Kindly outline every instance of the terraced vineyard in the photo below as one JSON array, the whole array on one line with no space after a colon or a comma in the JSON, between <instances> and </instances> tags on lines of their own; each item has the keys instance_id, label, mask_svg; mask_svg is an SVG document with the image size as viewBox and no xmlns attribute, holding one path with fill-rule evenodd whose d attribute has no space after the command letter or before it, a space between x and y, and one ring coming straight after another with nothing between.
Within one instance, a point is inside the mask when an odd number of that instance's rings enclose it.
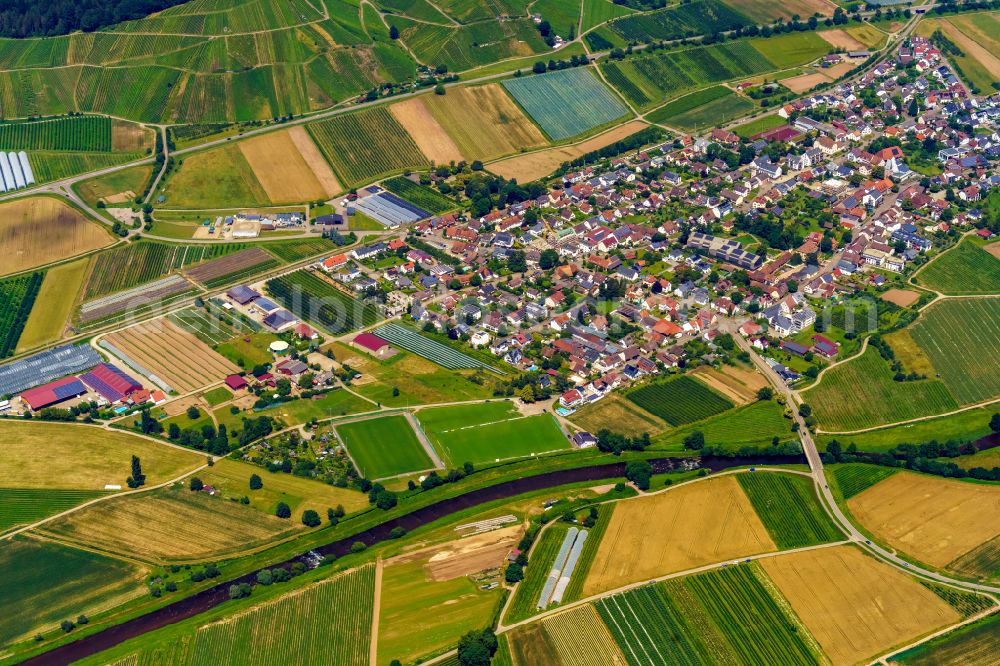
<instances>
[{"instance_id":1,"label":"terraced vineyard","mask_svg":"<svg viewBox=\"0 0 1000 666\"><path fill-rule=\"evenodd\" d=\"M712 83L717 83L771 71L778 69L767 57L747 41L732 42L639 56L621 61L610 61L601 65L602 72L614 86L620 90L630 102L639 107L648 107L678 93Z\"/></svg>"},{"instance_id":2,"label":"terraced vineyard","mask_svg":"<svg viewBox=\"0 0 1000 666\"><path fill-rule=\"evenodd\" d=\"M419 150L413 140L385 107L374 107L354 113L340 115L306 126L322 152L345 184L351 186L367 183L383 176L409 168L427 167L428 160Z\"/></svg>"},{"instance_id":3,"label":"terraced vineyard","mask_svg":"<svg viewBox=\"0 0 1000 666\"><path fill-rule=\"evenodd\" d=\"M22 275L17 277L0 280L0 359L12 355L17 346L18 341L25 326L44 278L45 273L41 271Z\"/></svg>"},{"instance_id":4,"label":"terraced vineyard","mask_svg":"<svg viewBox=\"0 0 1000 666\"><path fill-rule=\"evenodd\" d=\"M753 24L749 19L718 0L696 0L689 3L656 11L632 15L609 22L609 28L628 41L673 40L685 37L727 31Z\"/></svg>"},{"instance_id":5,"label":"terraced vineyard","mask_svg":"<svg viewBox=\"0 0 1000 666\"><path fill-rule=\"evenodd\" d=\"M76 116L36 122L17 122L0 124L0 146L5 150L63 150L86 151L112 151L112 119L107 117L85 116Z\"/></svg>"},{"instance_id":6,"label":"terraced vineyard","mask_svg":"<svg viewBox=\"0 0 1000 666\"><path fill-rule=\"evenodd\" d=\"M368 666L374 596L375 566L369 565L341 575L259 606L229 619L202 627L198 631L192 651L191 666L210 666L223 663L244 664L330 663L346 666Z\"/></svg>"},{"instance_id":7,"label":"terraced vineyard","mask_svg":"<svg viewBox=\"0 0 1000 666\"><path fill-rule=\"evenodd\" d=\"M148 282L174 270L203 261L220 257L247 248L245 244L192 245L186 246L144 241L138 241L97 254L85 292L85 298L89 299L127 289Z\"/></svg>"},{"instance_id":8,"label":"terraced vineyard","mask_svg":"<svg viewBox=\"0 0 1000 666\"><path fill-rule=\"evenodd\" d=\"M796 548L839 540L844 536L836 528L820 505L810 478L785 474L758 472L737 475L740 484L775 544L782 549Z\"/></svg>"},{"instance_id":9,"label":"terraced vineyard","mask_svg":"<svg viewBox=\"0 0 1000 666\"><path fill-rule=\"evenodd\" d=\"M652 383L629 392L627 398L642 408L675 426L698 421L731 408L734 404L723 396L692 377L682 376L670 380Z\"/></svg>"},{"instance_id":10,"label":"terraced vineyard","mask_svg":"<svg viewBox=\"0 0 1000 666\"><path fill-rule=\"evenodd\" d=\"M577 135L625 116L629 110L594 74L589 68L574 68L527 77L506 79L502 83L515 99L550 138L557 141Z\"/></svg>"},{"instance_id":11,"label":"terraced vineyard","mask_svg":"<svg viewBox=\"0 0 1000 666\"><path fill-rule=\"evenodd\" d=\"M377 309L350 296L315 274L302 270L267 281L267 289L276 300L300 318L316 323L330 333L342 333L368 326L377 322L381 317Z\"/></svg>"}]
</instances>

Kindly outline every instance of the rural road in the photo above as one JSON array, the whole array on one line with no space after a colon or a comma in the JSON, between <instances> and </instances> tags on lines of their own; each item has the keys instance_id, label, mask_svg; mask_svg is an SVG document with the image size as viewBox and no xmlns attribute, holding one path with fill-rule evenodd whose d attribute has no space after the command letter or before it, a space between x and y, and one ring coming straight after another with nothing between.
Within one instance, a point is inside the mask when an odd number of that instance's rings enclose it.
<instances>
[{"instance_id":1,"label":"rural road","mask_svg":"<svg viewBox=\"0 0 1000 666\"><path fill-rule=\"evenodd\" d=\"M812 476L818 493L827 512L852 541L899 569L927 579L956 587L994 594L1000 593L1000 587L964 581L951 578L913 564L875 543L859 530L844 513L836 501L825 477L824 466L813 437L796 407L798 403L797 397L794 392L770 367L742 335L734 332L732 337L742 349L749 353L754 363L764 374L775 388L785 397L799 427L798 433L809 464Z\"/></svg>"}]
</instances>

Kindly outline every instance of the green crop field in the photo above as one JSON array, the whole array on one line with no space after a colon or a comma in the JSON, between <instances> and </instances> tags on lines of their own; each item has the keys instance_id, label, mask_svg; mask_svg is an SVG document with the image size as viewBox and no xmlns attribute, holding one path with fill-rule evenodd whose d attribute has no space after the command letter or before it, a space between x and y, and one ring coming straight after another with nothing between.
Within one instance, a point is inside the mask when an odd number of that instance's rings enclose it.
<instances>
[{"instance_id":1,"label":"green crop field","mask_svg":"<svg viewBox=\"0 0 1000 666\"><path fill-rule=\"evenodd\" d=\"M733 403L698 380L688 376L681 376L669 380L652 383L629 392L626 397L643 409L675 426L695 422L725 411L733 407Z\"/></svg>"},{"instance_id":2,"label":"green crop field","mask_svg":"<svg viewBox=\"0 0 1000 666\"><path fill-rule=\"evenodd\" d=\"M900 443L919 443L942 438L942 433L947 433L947 437L962 440L975 440L992 432L988 425L991 417L995 410L988 406L907 424L843 436L829 435L817 435L817 444L822 451L830 441L837 440L845 447L854 442L860 450L884 452Z\"/></svg>"},{"instance_id":3,"label":"green crop field","mask_svg":"<svg viewBox=\"0 0 1000 666\"><path fill-rule=\"evenodd\" d=\"M281 304L299 317L319 325L329 333L343 333L373 324L381 318L377 310L371 305L361 302L311 272L301 270L268 281L266 285L269 293Z\"/></svg>"},{"instance_id":4,"label":"green crop field","mask_svg":"<svg viewBox=\"0 0 1000 666\"><path fill-rule=\"evenodd\" d=\"M37 150L28 153L29 163L38 184L59 180L70 176L99 170L136 160L145 156L141 153L79 152L58 152L42 150Z\"/></svg>"},{"instance_id":5,"label":"green crop field","mask_svg":"<svg viewBox=\"0 0 1000 666\"><path fill-rule=\"evenodd\" d=\"M895 382L888 364L873 347L869 347L864 354L834 367L825 373L820 382L802 393L803 398L812 408L821 428L827 431L847 431L876 426L919 417L943 413L955 409L958 405L941 380L931 379L908 382Z\"/></svg>"},{"instance_id":6,"label":"green crop field","mask_svg":"<svg viewBox=\"0 0 1000 666\"><path fill-rule=\"evenodd\" d=\"M555 524L543 532L530 552L528 566L524 569L525 576L515 589L513 598L504 617L504 623L510 624L524 620L541 612L536 607L543 587L553 566L558 552L567 532L568 524Z\"/></svg>"},{"instance_id":7,"label":"green crop field","mask_svg":"<svg viewBox=\"0 0 1000 666\"><path fill-rule=\"evenodd\" d=\"M656 11L635 14L612 21L609 25L611 29L628 41L671 40L679 39L687 36L709 34L726 31L752 24L749 19L718 0L694 0L685 4Z\"/></svg>"},{"instance_id":8,"label":"green crop field","mask_svg":"<svg viewBox=\"0 0 1000 666\"><path fill-rule=\"evenodd\" d=\"M839 464L832 467L833 476L844 500L850 499L892 475L899 470L881 466L858 463L849 463L845 464Z\"/></svg>"},{"instance_id":9,"label":"green crop field","mask_svg":"<svg viewBox=\"0 0 1000 666\"><path fill-rule=\"evenodd\" d=\"M683 102L687 97L669 103L650 116L650 121L659 122L685 130L690 131L723 125L739 117L747 114L755 108L752 102L720 86L725 93L707 100L698 107L678 112L668 107L677 102Z\"/></svg>"},{"instance_id":10,"label":"green crop field","mask_svg":"<svg viewBox=\"0 0 1000 666\"><path fill-rule=\"evenodd\" d=\"M109 249L96 255L90 277L85 289L85 298L89 299L128 289L163 276L171 271L246 249L247 245L238 243L190 245L170 244L143 240Z\"/></svg>"},{"instance_id":11,"label":"green crop field","mask_svg":"<svg viewBox=\"0 0 1000 666\"><path fill-rule=\"evenodd\" d=\"M766 584L766 575L756 564L728 567L684 578L683 583L704 607L708 615L726 638L741 663L752 664L817 664L820 660L809 647L806 629L789 613L786 599L776 597L780 592L768 590L774 586Z\"/></svg>"},{"instance_id":12,"label":"green crop field","mask_svg":"<svg viewBox=\"0 0 1000 666\"><path fill-rule=\"evenodd\" d=\"M81 503L106 494L100 491L24 488L0 488L0 533L21 525L27 525L69 509Z\"/></svg>"},{"instance_id":13,"label":"green crop field","mask_svg":"<svg viewBox=\"0 0 1000 666\"><path fill-rule=\"evenodd\" d=\"M44 279L45 272L40 271L11 278L0 280L0 359L12 355L17 346L18 341L23 331Z\"/></svg>"},{"instance_id":14,"label":"green crop field","mask_svg":"<svg viewBox=\"0 0 1000 666\"><path fill-rule=\"evenodd\" d=\"M108 117L84 116L75 116L35 122L22 122L0 123L0 146L5 150L60 150L109 152L112 148L112 120Z\"/></svg>"},{"instance_id":15,"label":"green crop field","mask_svg":"<svg viewBox=\"0 0 1000 666\"><path fill-rule=\"evenodd\" d=\"M190 666L209 666L226 663L233 664L316 664L323 663L359 666L368 664L373 614L375 567L368 565L257 606L236 616L199 628L192 650Z\"/></svg>"},{"instance_id":16,"label":"green crop field","mask_svg":"<svg viewBox=\"0 0 1000 666\"><path fill-rule=\"evenodd\" d=\"M564 0L539 0L532 5L533 12L539 13L544 21L548 21L555 33L565 39L569 39L576 36L581 13L581 4Z\"/></svg>"},{"instance_id":17,"label":"green crop field","mask_svg":"<svg viewBox=\"0 0 1000 666\"><path fill-rule=\"evenodd\" d=\"M0 613L0 643L5 644L36 631L51 629L64 619L71 618L143 594L143 570L134 565L90 552L17 536L0 548L0 565L6 573L4 583L0 588L0 606L18 611Z\"/></svg>"},{"instance_id":18,"label":"green crop field","mask_svg":"<svg viewBox=\"0 0 1000 666\"><path fill-rule=\"evenodd\" d=\"M687 47L679 50L637 55L621 61L609 61L601 65L602 72L612 85L619 89L632 104L638 107L649 107L661 103L670 97L710 84L722 82L777 70L777 66L747 40L742 40L707 46Z\"/></svg>"},{"instance_id":19,"label":"green crop field","mask_svg":"<svg viewBox=\"0 0 1000 666\"><path fill-rule=\"evenodd\" d=\"M648 664L675 664L679 666L697 666L707 663L736 663L735 654L696 598L682 585L672 582L667 585L650 585L602 599L594 605L624 654L630 666L644 666Z\"/></svg>"},{"instance_id":20,"label":"green crop field","mask_svg":"<svg viewBox=\"0 0 1000 666\"><path fill-rule=\"evenodd\" d=\"M420 151L410 136L385 107L375 107L354 113L344 114L315 123L308 124L307 129L328 161L334 168L345 185L352 186L363 184L383 176L409 168L420 168L428 165L428 160Z\"/></svg>"},{"instance_id":21,"label":"green crop field","mask_svg":"<svg viewBox=\"0 0 1000 666\"><path fill-rule=\"evenodd\" d=\"M457 207L457 203L452 199L431 188L415 183L406 177L395 177L386 180L382 184L386 189L413 204L433 214L440 214L453 209Z\"/></svg>"},{"instance_id":22,"label":"green crop field","mask_svg":"<svg viewBox=\"0 0 1000 666\"><path fill-rule=\"evenodd\" d=\"M781 549L798 548L842 539L843 535L834 525L821 506L810 478L767 472L737 474L740 484L775 544Z\"/></svg>"},{"instance_id":23,"label":"green crop field","mask_svg":"<svg viewBox=\"0 0 1000 666\"><path fill-rule=\"evenodd\" d=\"M675 116L695 110L712 101L731 95L732 91L725 86L717 85L700 90L675 99L647 115L647 119L653 122L666 122Z\"/></svg>"},{"instance_id":24,"label":"green crop field","mask_svg":"<svg viewBox=\"0 0 1000 666\"><path fill-rule=\"evenodd\" d=\"M437 426L427 429L428 435L441 451L446 461L455 466L469 461L477 465L513 458L525 457L569 448L570 444L552 416L548 414L539 414L525 418L515 414L484 423L455 425L449 428ZM419 417L424 424L424 415L428 410L422 410ZM452 408L440 408L442 412Z\"/></svg>"},{"instance_id":25,"label":"green crop field","mask_svg":"<svg viewBox=\"0 0 1000 666\"><path fill-rule=\"evenodd\" d=\"M434 465L405 416L396 415L353 422L337 426L337 432L347 448L361 475L369 479L378 479L431 469Z\"/></svg>"},{"instance_id":26,"label":"green crop field","mask_svg":"<svg viewBox=\"0 0 1000 666\"><path fill-rule=\"evenodd\" d=\"M975 241L965 238L956 246L935 259L919 272L915 281L927 288L951 295L988 294L1000 294L1000 260L981 248Z\"/></svg>"},{"instance_id":27,"label":"green crop field","mask_svg":"<svg viewBox=\"0 0 1000 666\"><path fill-rule=\"evenodd\" d=\"M781 439L793 439L790 420L785 418L782 406L774 401L758 401L731 411L720 414L693 425L670 430L653 438L653 448L676 448L680 446L687 435L696 430L703 433L706 445L729 448L734 450L744 446L755 446L770 445L774 437Z\"/></svg>"},{"instance_id":28,"label":"green crop field","mask_svg":"<svg viewBox=\"0 0 1000 666\"><path fill-rule=\"evenodd\" d=\"M997 361L1000 357L1000 298L992 299L953 299L933 304L925 310L919 320L910 327L912 337L927 356L947 388L960 404L974 403L1000 395L1000 368Z\"/></svg>"},{"instance_id":29,"label":"green crop field","mask_svg":"<svg viewBox=\"0 0 1000 666\"><path fill-rule=\"evenodd\" d=\"M505 79L502 84L514 98L550 138L557 141L575 136L623 117L628 113L628 108L587 68L575 68L519 78Z\"/></svg>"}]
</instances>

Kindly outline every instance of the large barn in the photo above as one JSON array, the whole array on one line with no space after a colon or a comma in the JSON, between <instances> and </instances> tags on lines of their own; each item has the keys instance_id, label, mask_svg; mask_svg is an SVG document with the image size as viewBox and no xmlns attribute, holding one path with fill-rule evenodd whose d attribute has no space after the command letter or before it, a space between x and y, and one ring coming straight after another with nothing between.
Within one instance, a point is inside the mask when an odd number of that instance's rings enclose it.
<instances>
[{"instance_id":1,"label":"large barn","mask_svg":"<svg viewBox=\"0 0 1000 666\"><path fill-rule=\"evenodd\" d=\"M142 384L118 368L102 362L89 372L81 376L81 380L88 386L111 403L119 402L131 393L142 389Z\"/></svg>"},{"instance_id":2,"label":"large barn","mask_svg":"<svg viewBox=\"0 0 1000 666\"><path fill-rule=\"evenodd\" d=\"M36 387L24 392L20 396L21 400L32 410L39 410L82 395L87 394L87 389L81 381L76 376L70 376Z\"/></svg>"}]
</instances>

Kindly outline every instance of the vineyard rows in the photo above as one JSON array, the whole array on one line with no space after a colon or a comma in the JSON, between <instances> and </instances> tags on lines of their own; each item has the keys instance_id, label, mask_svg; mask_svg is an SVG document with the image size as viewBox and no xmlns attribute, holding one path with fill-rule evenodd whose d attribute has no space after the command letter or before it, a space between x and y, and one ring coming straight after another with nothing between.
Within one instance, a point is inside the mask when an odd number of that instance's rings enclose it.
<instances>
[{"instance_id":1,"label":"vineyard rows","mask_svg":"<svg viewBox=\"0 0 1000 666\"><path fill-rule=\"evenodd\" d=\"M434 214L440 214L456 207L456 202L444 195L428 187L415 183L406 177L395 177L382 182L385 189L397 195L424 210Z\"/></svg>"},{"instance_id":2,"label":"vineyard rows","mask_svg":"<svg viewBox=\"0 0 1000 666\"><path fill-rule=\"evenodd\" d=\"M271 295L286 308L302 319L317 323L330 333L343 333L373 324L382 318L377 309L350 296L311 272L299 271L267 281L267 288Z\"/></svg>"},{"instance_id":3,"label":"vineyard rows","mask_svg":"<svg viewBox=\"0 0 1000 666\"><path fill-rule=\"evenodd\" d=\"M97 151L107 152L112 150L112 120L106 117L86 116L75 116L35 122L17 122L0 124L0 150L52 150Z\"/></svg>"},{"instance_id":4,"label":"vineyard rows","mask_svg":"<svg viewBox=\"0 0 1000 666\"><path fill-rule=\"evenodd\" d=\"M672 425L676 426L697 421L727 410L733 406L729 400L695 379L686 375L666 381L653 383L639 388L627 394L628 399L647 411L665 420Z\"/></svg>"},{"instance_id":5,"label":"vineyard rows","mask_svg":"<svg viewBox=\"0 0 1000 666\"><path fill-rule=\"evenodd\" d=\"M368 565L299 591L291 593L226 620L202 627L198 630L192 651L191 666L216 666L220 664L240 664L244 666L273 666L277 664L336 664L340 666L367 666L369 662L375 579L375 565Z\"/></svg>"},{"instance_id":6,"label":"vineyard rows","mask_svg":"<svg viewBox=\"0 0 1000 666\"><path fill-rule=\"evenodd\" d=\"M334 166L345 185L357 185L372 181L378 177L409 168L426 166L428 161L408 134L385 107L375 107L358 112L336 116L320 122L305 125L327 160Z\"/></svg>"},{"instance_id":7,"label":"vineyard rows","mask_svg":"<svg viewBox=\"0 0 1000 666\"><path fill-rule=\"evenodd\" d=\"M287 264L336 249L336 245L330 240L319 239L291 240L274 243L268 243L262 246Z\"/></svg>"},{"instance_id":8,"label":"vineyard rows","mask_svg":"<svg viewBox=\"0 0 1000 666\"><path fill-rule=\"evenodd\" d=\"M198 245L188 246L141 241L108 250L97 255L85 293L85 298L89 299L130 288L158 278L174 270L203 261L223 256L247 248L244 244Z\"/></svg>"},{"instance_id":9,"label":"vineyard rows","mask_svg":"<svg viewBox=\"0 0 1000 666\"><path fill-rule=\"evenodd\" d=\"M696 0L686 4L657 11L632 15L614 20L608 26L628 41L673 40L685 37L728 31L751 24L747 18L717 0Z\"/></svg>"},{"instance_id":10,"label":"vineyard rows","mask_svg":"<svg viewBox=\"0 0 1000 666\"><path fill-rule=\"evenodd\" d=\"M810 479L783 474L764 473L738 474L738 480L775 544L781 549L797 548L842 539L843 535L836 528L821 507Z\"/></svg>"},{"instance_id":11,"label":"vineyard rows","mask_svg":"<svg viewBox=\"0 0 1000 666\"><path fill-rule=\"evenodd\" d=\"M44 278L44 272L35 272L16 277L0 280L0 359L12 355L27 321Z\"/></svg>"}]
</instances>

